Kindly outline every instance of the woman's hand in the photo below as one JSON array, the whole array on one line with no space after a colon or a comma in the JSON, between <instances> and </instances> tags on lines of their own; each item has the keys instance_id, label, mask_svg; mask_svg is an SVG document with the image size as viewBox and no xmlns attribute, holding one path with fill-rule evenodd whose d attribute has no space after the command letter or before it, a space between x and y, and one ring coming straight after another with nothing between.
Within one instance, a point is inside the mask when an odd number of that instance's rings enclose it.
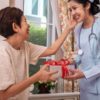
<instances>
[{"instance_id":1,"label":"woman's hand","mask_svg":"<svg viewBox=\"0 0 100 100\"><path fill-rule=\"evenodd\" d=\"M66 28L70 30L72 30L74 28L75 28L76 24L77 26L77 21L72 17L70 20L68 16L66 16Z\"/></svg>"},{"instance_id":2,"label":"woman's hand","mask_svg":"<svg viewBox=\"0 0 100 100\"><path fill-rule=\"evenodd\" d=\"M58 71L47 72L46 69L46 68L50 66L47 64L43 66L38 73L39 74L38 79L38 81L44 82L45 83L49 81L50 82L58 80L57 79L50 76L52 76L52 75L57 73Z\"/></svg>"},{"instance_id":3,"label":"woman's hand","mask_svg":"<svg viewBox=\"0 0 100 100\"><path fill-rule=\"evenodd\" d=\"M63 79L65 79L69 81L78 79L82 78L86 78L85 77L84 73L78 70L69 69L69 72L70 70L73 74L74 72L74 75L68 76Z\"/></svg>"}]
</instances>

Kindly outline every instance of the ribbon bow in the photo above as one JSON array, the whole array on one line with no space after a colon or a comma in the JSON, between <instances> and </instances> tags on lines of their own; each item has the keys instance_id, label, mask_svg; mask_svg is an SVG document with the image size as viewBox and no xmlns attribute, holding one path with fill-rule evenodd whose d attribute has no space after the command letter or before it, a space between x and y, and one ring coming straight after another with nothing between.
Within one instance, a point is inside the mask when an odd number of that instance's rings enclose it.
<instances>
[{"instance_id":1,"label":"ribbon bow","mask_svg":"<svg viewBox=\"0 0 100 100\"><path fill-rule=\"evenodd\" d=\"M44 64L55 65L56 66L57 65L61 65L62 67L62 78L63 78L68 75L69 75L68 68L66 66L70 64L70 61L67 59L62 59L57 62L53 60L49 60L45 62L43 62Z\"/></svg>"}]
</instances>

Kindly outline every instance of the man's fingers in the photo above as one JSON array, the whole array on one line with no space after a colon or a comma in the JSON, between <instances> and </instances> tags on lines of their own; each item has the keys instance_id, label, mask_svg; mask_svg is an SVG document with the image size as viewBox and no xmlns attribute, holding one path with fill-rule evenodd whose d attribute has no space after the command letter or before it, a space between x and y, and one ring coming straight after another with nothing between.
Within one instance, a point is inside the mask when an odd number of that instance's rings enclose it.
<instances>
[{"instance_id":1,"label":"man's fingers","mask_svg":"<svg viewBox=\"0 0 100 100\"><path fill-rule=\"evenodd\" d=\"M72 15L71 19L74 20L74 17Z\"/></svg>"},{"instance_id":2,"label":"man's fingers","mask_svg":"<svg viewBox=\"0 0 100 100\"><path fill-rule=\"evenodd\" d=\"M67 15L66 17L66 22L70 21L69 20L69 17Z\"/></svg>"},{"instance_id":3,"label":"man's fingers","mask_svg":"<svg viewBox=\"0 0 100 100\"><path fill-rule=\"evenodd\" d=\"M46 70L47 67L49 67L49 64L45 64L42 69Z\"/></svg>"},{"instance_id":4,"label":"man's fingers","mask_svg":"<svg viewBox=\"0 0 100 100\"><path fill-rule=\"evenodd\" d=\"M56 71L49 72L49 75L52 75L58 73L57 69Z\"/></svg>"},{"instance_id":5,"label":"man's fingers","mask_svg":"<svg viewBox=\"0 0 100 100\"><path fill-rule=\"evenodd\" d=\"M50 82L56 81L58 79L56 78L50 77Z\"/></svg>"}]
</instances>

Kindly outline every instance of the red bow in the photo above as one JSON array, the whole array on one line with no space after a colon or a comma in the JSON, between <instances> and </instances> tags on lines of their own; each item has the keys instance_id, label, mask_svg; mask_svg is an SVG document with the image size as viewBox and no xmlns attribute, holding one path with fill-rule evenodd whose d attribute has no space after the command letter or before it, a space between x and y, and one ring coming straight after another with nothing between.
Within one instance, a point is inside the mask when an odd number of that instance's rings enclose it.
<instances>
[{"instance_id":1,"label":"red bow","mask_svg":"<svg viewBox=\"0 0 100 100\"><path fill-rule=\"evenodd\" d=\"M69 75L69 74L68 70L66 66L70 64L70 61L67 59L61 59L61 60L57 62L53 60L49 60L45 62L43 62L44 64L55 65L61 65L62 67L62 78L63 78L68 75Z\"/></svg>"}]
</instances>

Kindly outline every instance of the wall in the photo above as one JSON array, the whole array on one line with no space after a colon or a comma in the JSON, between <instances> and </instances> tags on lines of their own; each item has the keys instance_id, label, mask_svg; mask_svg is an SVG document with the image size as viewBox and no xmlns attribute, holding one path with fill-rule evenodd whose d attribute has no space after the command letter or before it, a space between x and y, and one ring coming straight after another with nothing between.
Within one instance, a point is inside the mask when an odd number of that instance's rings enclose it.
<instances>
[{"instance_id":1,"label":"wall","mask_svg":"<svg viewBox=\"0 0 100 100\"><path fill-rule=\"evenodd\" d=\"M0 0L0 9L2 9L8 6L9 6L9 0ZM6 38L3 38L5 37L0 36L0 41L1 41Z\"/></svg>"},{"instance_id":2,"label":"wall","mask_svg":"<svg viewBox=\"0 0 100 100\"><path fill-rule=\"evenodd\" d=\"M13 7L15 6L15 0L0 0L0 9L2 9L8 6ZM1 36L0 37L0 41L4 40L5 38Z\"/></svg>"},{"instance_id":3,"label":"wall","mask_svg":"<svg viewBox=\"0 0 100 100\"><path fill-rule=\"evenodd\" d=\"M8 6L9 6L9 0L0 0L0 9L4 8Z\"/></svg>"},{"instance_id":4,"label":"wall","mask_svg":"<svg viewBox=\"0 0 100 100\"><path fill-rule=\"evenodd\" d=\"M15 5L15 0L9 0L9 5L10 7L14 7Z\"/></svg>"}]
</instances>

